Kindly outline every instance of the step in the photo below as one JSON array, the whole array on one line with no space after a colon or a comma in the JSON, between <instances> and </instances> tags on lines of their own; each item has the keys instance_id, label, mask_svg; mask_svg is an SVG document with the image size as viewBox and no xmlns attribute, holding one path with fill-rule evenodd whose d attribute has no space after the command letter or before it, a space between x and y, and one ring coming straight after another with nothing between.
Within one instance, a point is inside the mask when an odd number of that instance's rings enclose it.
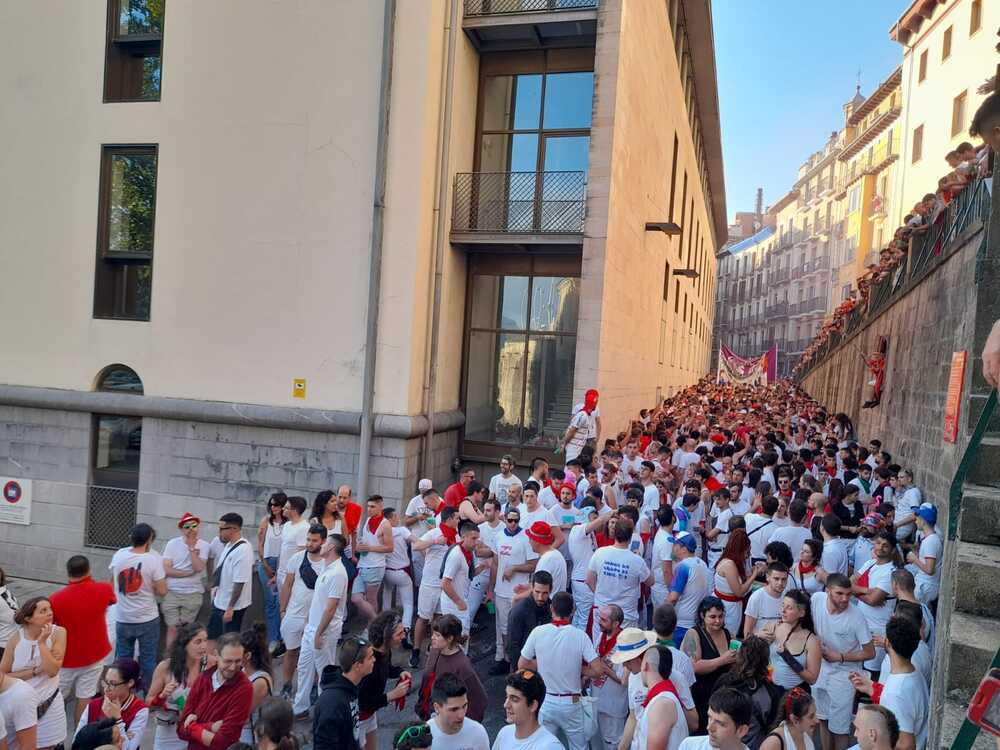
<instances>
[{"instance_id":1,"label":"step","mask_svg":"<svg viewBox=\"0 0 1000 750\"><path fill-rule=\"evenodd\" d=\"M1000 486L1000 437L995 434L989 434L984 437L968 474L968 481L976 484L988 486Z\"/></svg>"},{"instance_id":2,"label":"step","mask_svg":"<svg viewBox=\"0 0 1000 750\"><path fill-rule=\"evenodd\" d=\"M968 614L964 612L954 611L951 615L948 639L950 650L947 690L958 691L967 698L972 696L989 667L1000 643L1000 623L995 620ZM937 640L938 645L945 642L939 633Z\"/></svg>"},{"instance_id":3,"label":"step","mask_svg":"<svg viewBox=\"0 0 1000 750\"><path fill-rule=\"evenodd\" d=\"M955 609L970 614L1000 619L1000 547L959 541L955 573L956 577L955 594Z\"/></svg>"},{"instance_id":4,"label":"step","mask_svg":"<svg viewBox=\"0 0 1000 750\"><path fill-rule=\"evenodd\" d=\"M939 746L942 750L949 750L954 739L961 727L967 714L968 702L961 696L954 694L949 694L945 700L942 723L939 735L940 739ZM970 750L996 750L996 745L992 736L984 731L980 731Z\"/></svg>"},{"instance_id":5,"label":"step","mask_svg":"<svg viewBox=\"0 0 1000 750\"><path fill-rule=\"evenodd\" d=\"M963 489L962 507L959 522L959 537L962 541L995 546L1000 545L1000 488L982 486L967 483Z\"/></svg>"}]
</instances>

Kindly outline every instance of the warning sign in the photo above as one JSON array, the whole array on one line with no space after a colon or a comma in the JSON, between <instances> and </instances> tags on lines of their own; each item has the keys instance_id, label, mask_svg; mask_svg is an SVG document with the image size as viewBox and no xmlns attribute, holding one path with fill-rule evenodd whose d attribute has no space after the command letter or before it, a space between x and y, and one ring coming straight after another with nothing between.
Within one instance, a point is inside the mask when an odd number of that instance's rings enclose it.
<instances>
[{"instance_id":1,"label":"warning sign","mask_svg":"<svg viewBox=\"0 0 1000 750\"><path fill-rule=\"evenodd\" d=\"M31 480L5 477L0 477L0 516L0 522L26 525L30 524L31 508L31 491L32 485Z\"/></svg>"}]
</instances>

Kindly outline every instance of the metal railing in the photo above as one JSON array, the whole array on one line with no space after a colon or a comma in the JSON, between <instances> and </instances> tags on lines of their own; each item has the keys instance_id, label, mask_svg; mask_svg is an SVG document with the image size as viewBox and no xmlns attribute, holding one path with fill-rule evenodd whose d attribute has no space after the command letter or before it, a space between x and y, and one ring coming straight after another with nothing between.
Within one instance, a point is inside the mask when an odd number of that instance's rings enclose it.
<instances>
[{"instance_id":1,"label":"metal railing","mask_svg":"<svg viewBox=\"0 0 1000 750\"><path fill-rule=\"evenodd\" d=\"M802 277L805 272L806 263L802 266L796 266L790 270L790 279L794 280Z\"/></svg>"},{"instance_id":2,"label":"metal railing","mask_svg":"<svg viewBox=\"0 0 1000 750\"><path fill-rule=\"evenodd\" d=\"M552 172L484 172L455 174L452 231L456 232L565 234L582 233L585 215L586 173L581 171Z\"/></svg>"},{"instance_id":3,"label":"metal railing","mask_svg":"<svg viewBox=\"0 0 1000 750\"><path fill-rule=\"evenodd\" d=\"M770 317L787 315L789 307L788 302L781 302L773 303L767 307L767 315Z\"/></svg>"},{"instance_id":4,"label":"metal railing","mask_svg":"<svg viewBox=\"0 0 1000 750\"><path fill-rule=\"evenodd\" d=\"M770 273L770 279L771 283L780 283L788 280L789 276L789 269L785 267L783 268L779 268Z\"/></svg>"},{"instance_id":5,"label":"metal railing","mask_svg":"<svg viewBox=\"0 0 1000 750\"><path fill-rule=\"evenodd\" d=\"M851 338L892 304L936 270L948 258L948 246L977 221L985 225L990 214L991 198L985 178L972 183L956 196L926 232L911 238L906 258L883 279L873 284L866 303L857 305L846 317L841 331L832 333L814 354L808 366L798 375L802 379L844 343Z\"/></svg>"},{"instance_id":6,"label":"metal railing","mask_svg":"<svg viewBox=\"0 0 1000 750\"><path fill-rule=\"evenodd\" d=\"M598 7L598 0L465 0L464 6L465 16L480 16L540 12L551 12L584 9L592 9Z\"/></svg>"},{"instance_id":7,"label":"metal railing","mask_svg":"<svg viewBox=\"0 0 1000 750\"><path fill-rule=\"evenodd\" d=\"M109 549L118 549L129 545L130 533L136 522L137 504L137 490L90 485L87 490L87 497L84 540L85 546Z\"/></svg>"}]
</instances>

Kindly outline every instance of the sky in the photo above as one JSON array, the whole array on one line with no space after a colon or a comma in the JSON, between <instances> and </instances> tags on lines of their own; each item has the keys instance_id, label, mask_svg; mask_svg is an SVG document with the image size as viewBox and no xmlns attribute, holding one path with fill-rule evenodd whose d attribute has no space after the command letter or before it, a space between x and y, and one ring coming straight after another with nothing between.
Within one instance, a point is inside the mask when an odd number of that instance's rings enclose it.
<instances>
[{"instance_id":1,"label":"sky","mask_svg":"<svg viewBox=\"0 0 1000 750\"><path fill-rule=\"evenodd\" d=\"M888 38L888 31L912 0L712 0L727 206L730 221L737 211L753 211L757 187L763 187L765 208L779 200L793 185L800 164L823 146L832 131L843 127L843 105L854 96L859 70L862 95L868 95L902 62L902 47Z\"/></svg>"}]
</instances>

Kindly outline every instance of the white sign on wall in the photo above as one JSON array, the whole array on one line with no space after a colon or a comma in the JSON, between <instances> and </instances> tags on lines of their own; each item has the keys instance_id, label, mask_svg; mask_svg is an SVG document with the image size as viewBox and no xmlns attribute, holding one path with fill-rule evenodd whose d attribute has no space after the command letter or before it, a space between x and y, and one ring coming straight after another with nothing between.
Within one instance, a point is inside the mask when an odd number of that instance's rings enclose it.
<instances>
[{"instance_id":1,"label":"white sign on wall","mask_svg":"<svg viewBox=\"0 0 1000 750\"><path fill-rule=\"evenodd\" d=\"M8 477L0 477L0 522L24 525L29 525L31 517L32 481L27 479L20 479Z\"/></svg>"}]
</instances>

